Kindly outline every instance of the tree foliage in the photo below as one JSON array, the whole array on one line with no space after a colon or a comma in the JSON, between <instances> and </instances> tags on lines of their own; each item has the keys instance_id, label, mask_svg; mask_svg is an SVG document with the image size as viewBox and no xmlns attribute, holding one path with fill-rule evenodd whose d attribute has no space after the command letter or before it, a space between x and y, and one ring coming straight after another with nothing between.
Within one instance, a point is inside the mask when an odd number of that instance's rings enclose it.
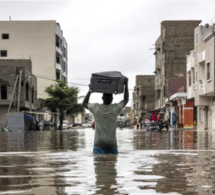
<instances>
[{"instance_id":1,"label":"tree foliage","mask_svg":"<svg viewBox=\"0 0 215 195\"><path fill-rule=\"evenodd\" d=\"M60 125L59 129L62 130L62 126L65 115L66 114L71 114L81 112L85 111L84 110L83 106L77 103L78 96L78 92L79 92L77 88L67 86L66 82L62 80L57 80L55 84L50 86L45 89L46 93L48 93L49 97L50 98L45 99L44 102L44 106L45 106L50 110L53 112L57 112L59 113Z\"/></svg>"}]
</instances>

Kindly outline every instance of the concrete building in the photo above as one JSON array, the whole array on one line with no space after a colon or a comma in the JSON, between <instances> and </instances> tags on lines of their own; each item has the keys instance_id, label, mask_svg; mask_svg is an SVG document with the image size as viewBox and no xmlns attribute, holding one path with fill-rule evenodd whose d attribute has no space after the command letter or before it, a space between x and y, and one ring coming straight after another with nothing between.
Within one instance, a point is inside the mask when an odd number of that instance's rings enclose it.
<instances>
[{"instance_id":1,"label":"concrete building","mask_svg":"<svg viewBox=\"0 0 215 195\"><path fill-rule=\"evenodd\" d=\"M186 20L182 21L161 21L161 33L155 44L155 56L156 60L155 69L155 109L160 110L165 108L166 98L168 97L169 85L169 79L174 78L179 78L186 77L186 57L189 53L194 47L194 29L198 26L201 21L197 20ZM174 92L176 93L178 89L175 87Z\"/></svg>"},{"instance_id":2,"label":"concrete building","mask_svg":"<svg viewBox=\"0 0 215 195\"><path fill-rule=\"evenodd\" d=\"M38 85L37 86L38 98L46 98L47 94L44 92L45 88L53 84L53 80L60 79L67 81L67 43L63 35L60 25L53 20L47 21L0 21L0 59L27 59L31 60L32 64L32 72L37 78Z\"/></svg>"},{"instance_id":3,"label":"concrete building","mask_svg":"<svg viewBox=\"0 0 215 195\"><path fill-rule=\"evenodd\" d=\"M155 79L154 75L137 75L136 77L135 90L134 88L135 93L133 96L133 114L138 122L140 120L146 118L147 118L148 111L154 109L154 103L155 93L154 89L155 83Z\"/></svg>"},{"instance_id":4,"label":"concrete building","mask_svg":"<svg viewBox=\"0 0 215 195\"><path fill-rule=\"evenodd\" d=\"M32 68L31 61L29 60L4 60L0 59L0 88L1 86L0 95L0 126L4 126L6 121L6 114L10 112L14 112L27 110L29 111L37 108L37 81L36 77L32 74ZM22 71L21 80L20 79L20 71Z\"/></svg>"},{"instance_id":5,"label":"concrete building","mask_svg":"<svg viewBox=\"0 0 215 195\"><path fill-rule=\"evenodd\" d=\"M195 105L197 109L197 113L196 117L197 123L197 129L215 129L215 82L214 78L215 74L215 67L214 63L215 55L215 30L214 26L211 26L207 24L205 26L201 25L195 28L194 32L195 36L194 48L187 57L187 86L188 90L187 99L195 99Z\"/></svg>"}]
</instances>

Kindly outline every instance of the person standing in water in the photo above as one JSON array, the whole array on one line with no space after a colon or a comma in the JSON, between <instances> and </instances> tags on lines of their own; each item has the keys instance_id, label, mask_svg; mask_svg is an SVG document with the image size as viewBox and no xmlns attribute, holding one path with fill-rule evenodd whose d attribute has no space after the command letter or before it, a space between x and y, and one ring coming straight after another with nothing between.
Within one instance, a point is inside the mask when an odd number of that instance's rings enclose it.
<instances>
[{"instance_id":1,"label":"person standing in water","mask_svg":"<svg viewBox=\"0 0 215 195\"><path fill-rule=\"evenodd\" d=\"M113 104L112 103L113 98L113 94L111 94L103 93L102 100L103 100L103 104L94 103L94 104L89 103L90 96L92 92L90 88L89 90L85 97L83 101L83 106L87 109L94 115L95 123L96 123L95 130L94 144L93 151L94 154L118 154L117 140L116 136L117 118L123 108L125 107L129 100L128 83L128 79L129 78L125 77L124 88L124 98L121 102Z\"/></svg>"}]
</instances>

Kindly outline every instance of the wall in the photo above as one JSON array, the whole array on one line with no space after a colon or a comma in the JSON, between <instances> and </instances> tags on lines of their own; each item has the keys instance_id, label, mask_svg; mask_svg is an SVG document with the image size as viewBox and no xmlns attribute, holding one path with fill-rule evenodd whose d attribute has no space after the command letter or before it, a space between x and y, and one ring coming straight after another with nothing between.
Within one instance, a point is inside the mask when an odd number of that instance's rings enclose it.
<instances>
[{"instance_id":1,"label":"wall","mask_svg":"<svg viewBox=\"0 0 215 195\"><path fill-rule=\"evenodd\" d=\"M143 117L144 114L149 110L150 110L154 109L155 95L155 90L154 92L155 84L155 76L153 75L138 75L136 76L135 95L135 100L134 102L136 106L135 109L139 116L139 118Z\"/></svg>"},{"instance_id":2,"label":"wall","mask_svg":"<svg viewBox=\"0 0 215 195\"><path fill-rule=\"evenodd\" d=\"M162 46L160 44L161 50L159 51L163 53L163 57L160 70L161 70L160 78L156 79L155 86L159 85L159 80L163 80L160 83L160 87L161 91L165 91L168 89L169 81L168 83L169 78L182 77L186 77L186 57L189 53L194 47L194 28L202 21L183 21L177 20L179 21L161 21L161 34L160 36L162 40ZM160 98L157 99L156 106L160 107L165 104L166 95L167 93L163 92L165 93L161 93ZM158 38L156 44L161 42ZM160 100L160 105L158 104ZM156 64L160 62L156 62ZM156 59L159 60L161 59Z\"/></svg>"},{"instance_id":3,"label":"wall","mask_svg":"<svg viewBox=\"0 0 215 195\"><path fill-rule=\"evenodd\" d=\"M13 100L12 98L12 94L14 87L17 75L19 75L19 70L22 69L21 87L20 96L20 110L30 110L30 108L35 109L37 108L36 91L34 91L34 102L30 103L31 96L32 92L31 90L34 86L35 90L37 87L37 80L31 72L31 61L29 60L4 60L0 59L0 85L2 84L6 84L7 86L7 99L1 99L1 95L0 98L0 126L5 125L6 115L7 114L10 102L12 99L10 112L16 112L17 110L18 94L19 79L16 85L16 90L14 91ZM28 81L29 85L29 101L26 101L25 90L25 86ZM28 77L31 76L31 78ZM30 78L28 79L25 78Z\"/></svg>"},{"instance_id":4,"label":"wall","mask_svg":"<svg viewBox=\"0 0 215 195\"><path fill-rule=\"evenodd\" d=\"M0 50L3 49L8 51L8 57L0 57L0 59L31 59L32 63L32 73L36 76L38 76L38 97L43 98L47 97L44 91L46 87L54 83L51 79L55 80L56 76L55 65L55 53L56 49L55 42L55 35L56 21L48 21L0 21L0 34L5 33L9 33L9 40L4 40L0 39Z\"/></svg>"}]
</instances>

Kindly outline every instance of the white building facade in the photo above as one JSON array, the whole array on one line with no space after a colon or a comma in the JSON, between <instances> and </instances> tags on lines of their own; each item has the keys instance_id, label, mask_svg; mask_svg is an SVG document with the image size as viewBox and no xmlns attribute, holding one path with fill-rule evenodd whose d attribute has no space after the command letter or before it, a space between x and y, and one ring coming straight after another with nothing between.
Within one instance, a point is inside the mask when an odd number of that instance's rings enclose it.
<instances>
[{"instance_id":1,"label":"white building facade","mask_svg":"<svg viewBox=\"0 0 215 195\"><path fill-rule=\"evenodd\" d=\"M215 129L215 82L214 78L215 74L215 67L214 63L215 53L215 47L214 26L206 24L205 26L202 25L195 28L194 32L194 36L195 42L194 48L187 57L187 99L195 99L195 105L197 108L197 130L210 129Z\"/></svg>"}]
</instances>

